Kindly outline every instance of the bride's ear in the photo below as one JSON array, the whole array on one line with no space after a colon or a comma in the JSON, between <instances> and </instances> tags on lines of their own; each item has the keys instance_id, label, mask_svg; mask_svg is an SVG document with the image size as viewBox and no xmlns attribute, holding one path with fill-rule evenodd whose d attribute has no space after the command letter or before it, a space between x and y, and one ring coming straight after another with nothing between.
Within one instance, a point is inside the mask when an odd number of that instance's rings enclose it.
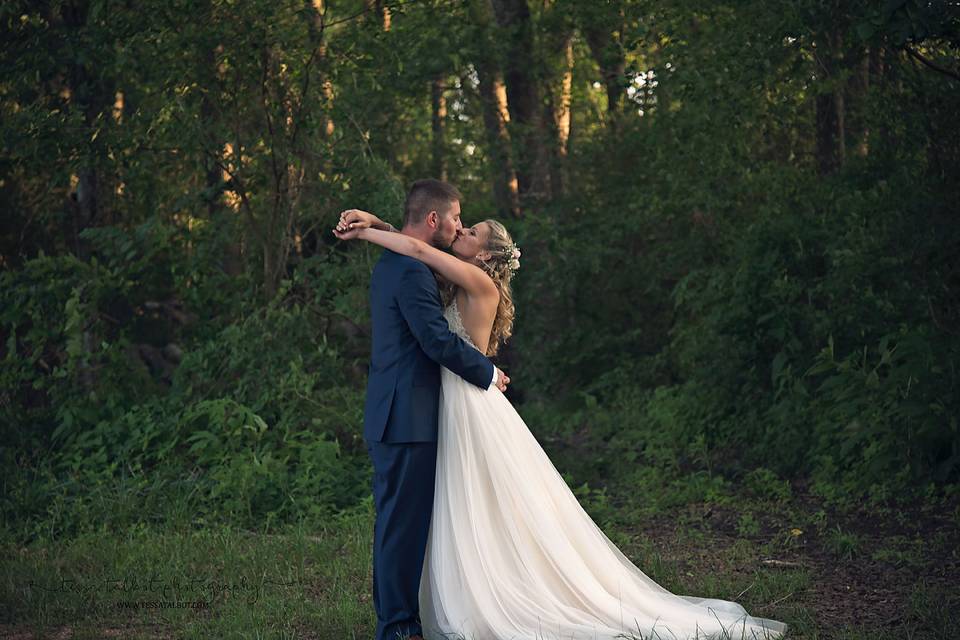
<instances>
[{"instance_id":1,"label":"bride's ear","mask_svg":"<svg viewBox=\"0 0 960 640\"><path fill-rule=\"evenodd\" d=\"M486 262L492 257L492 255L489 250L485 250L478 253L476 257L478 260Z\"/></svg>"}]
</instances>

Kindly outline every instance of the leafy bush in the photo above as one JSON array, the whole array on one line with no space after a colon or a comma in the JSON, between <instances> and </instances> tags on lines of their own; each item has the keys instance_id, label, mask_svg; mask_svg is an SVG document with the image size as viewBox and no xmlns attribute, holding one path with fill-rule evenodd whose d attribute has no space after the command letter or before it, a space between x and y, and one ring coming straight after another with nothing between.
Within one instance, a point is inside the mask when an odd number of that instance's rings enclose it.
<instances>
[{"instance_id":1,"label":"leafy bush","mask_svg":"<svg viewBox=\"0 0 960 640\"><path fill-rule=\"evenodd\" d=\"M242 308L242 298L223 287L223 303L208 310L219 317L210 323L196 318L171 333L169 320L156 320L143 313L145 302L199 284L198 273L159 278L162 248L170 236L140 227L129 236L114 229L97 232L95 242L104 246L103 257L86 263L69 256L31 259L20 270L0 273L3 300L0 322L6 336L0 377L5 395L0 405L8 439L18 445L4 453L10 474L2 510L23 537L98 527L105 520L116 526L143 518L183 517L187 523L220 520L253 527L301 518L320 519L358 502L367 492L368 463L360 442L363 379L325 338L334 328L329 319L336 310L358 320L356 288L343 289L349 277L311 261L304 264L271 304L254 309L231 322L227 310ZM144 363L137 346L153 338L160 346L176 342L182 355L168 376ZM161 496L147 497L154 492L176 493L185 503L176 509ZM125 508L133 495L153 509ZM199 270L216 270L202 260L194 265Z\"/></svg>"}]
</instances>

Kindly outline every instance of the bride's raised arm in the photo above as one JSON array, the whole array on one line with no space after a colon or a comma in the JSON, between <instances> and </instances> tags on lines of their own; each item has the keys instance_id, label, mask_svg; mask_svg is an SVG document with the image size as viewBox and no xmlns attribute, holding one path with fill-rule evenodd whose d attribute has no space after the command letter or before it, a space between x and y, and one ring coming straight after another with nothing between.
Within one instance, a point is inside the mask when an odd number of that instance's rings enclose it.
<instances>
[{"instance_id":1,"label":"bride's raised arm","mask_svg":"<svg viewBox=\"0 0 960 640\"><path fill-rule=\"evenodd\" d=\"M357 238L369 241L398 253L420 260L449 281L464 289L470 296L496 298L500 295L492 279L478 266L461 260L418 239L399 233L385 231L371 226L344 232L334 231L338 238L346 240Z\"/></svg>"},{"instance_id":2,"label":"bride's raised arm","mask_svg":"<svg viewBox=\"0 0 960 640\"><path fill-rule=\"evenodd\" d=\"M337 228L338 230L357 229L369 227L391 232L399 231L389 223L382 220L372 213L356 209L348 209L341 213Z\"/></svg>"}]
</instances>

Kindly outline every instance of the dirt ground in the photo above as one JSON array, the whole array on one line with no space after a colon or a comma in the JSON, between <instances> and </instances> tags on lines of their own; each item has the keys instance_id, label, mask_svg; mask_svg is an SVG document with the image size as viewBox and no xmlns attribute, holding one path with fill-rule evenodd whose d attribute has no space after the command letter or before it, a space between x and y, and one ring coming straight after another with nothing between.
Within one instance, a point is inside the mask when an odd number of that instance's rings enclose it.
<instances>
[{"instance_id":1,"label":"dirt ground","mask_svg":"<svg viewBox=\"0 0 960 640\"><path fill-rule=\"evenodd\" d=\"M851 513L826 512L826 521L831 524L821 532L815 527L805 527L793 545L780 549L763 564L773 567L806 568L810 573L810 583L807 589L790 597L793 601L809 610L818 629L829 630L850 627L864 631L904 632L906 638L927 638L934 628L960 630L960 532L952 515L959 505L933 510L923 505L899 507L893 515L880 515L865 508ZM710 566L712 554L701 551L700 547L716 550L728 548L744 537L737 528L740 509L711 505L700 512L709 514L699 526L695 522L677 526L675 518L652 518L643 528L658 547L675 559L687 557L700 570ZM940 607L940 615L911 615L911 595L920 582L930 595L920 609ZM749 537L758 543L768 539L782 529L782 519L760 517L760 533ZM682 526L696 526L707 537L687 549L683 548ZM836 542L831 539L837 526L846 535L853 535L857 541L849 553L838 551ZM802 491L792 503L794 508L812 514L823 507ZM891 549L907 550L901 555L889 553Z\"/></svg>"}]
</instances>

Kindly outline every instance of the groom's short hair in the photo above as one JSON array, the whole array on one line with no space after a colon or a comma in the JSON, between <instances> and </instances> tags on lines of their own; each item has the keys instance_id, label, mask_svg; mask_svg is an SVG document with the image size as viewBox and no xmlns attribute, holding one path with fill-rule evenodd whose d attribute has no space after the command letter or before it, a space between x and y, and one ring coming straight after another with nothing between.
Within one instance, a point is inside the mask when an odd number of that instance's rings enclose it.
<instances>
[{"instance_id":1,"label":"groom's short hair","mask_svg":"<svg viewBox=\"0 0 960 640\"><path fill-rule=\"evenodd\" d=\"M457 188L450 184L439 180L431 179L424 179L414 182L406 198L402 223L404 227L410 224L418 224L423 221L430 211L435 210L440 214L444 214L451 204L462 199L462 195Z\"/></svg>"}]
</instances>

